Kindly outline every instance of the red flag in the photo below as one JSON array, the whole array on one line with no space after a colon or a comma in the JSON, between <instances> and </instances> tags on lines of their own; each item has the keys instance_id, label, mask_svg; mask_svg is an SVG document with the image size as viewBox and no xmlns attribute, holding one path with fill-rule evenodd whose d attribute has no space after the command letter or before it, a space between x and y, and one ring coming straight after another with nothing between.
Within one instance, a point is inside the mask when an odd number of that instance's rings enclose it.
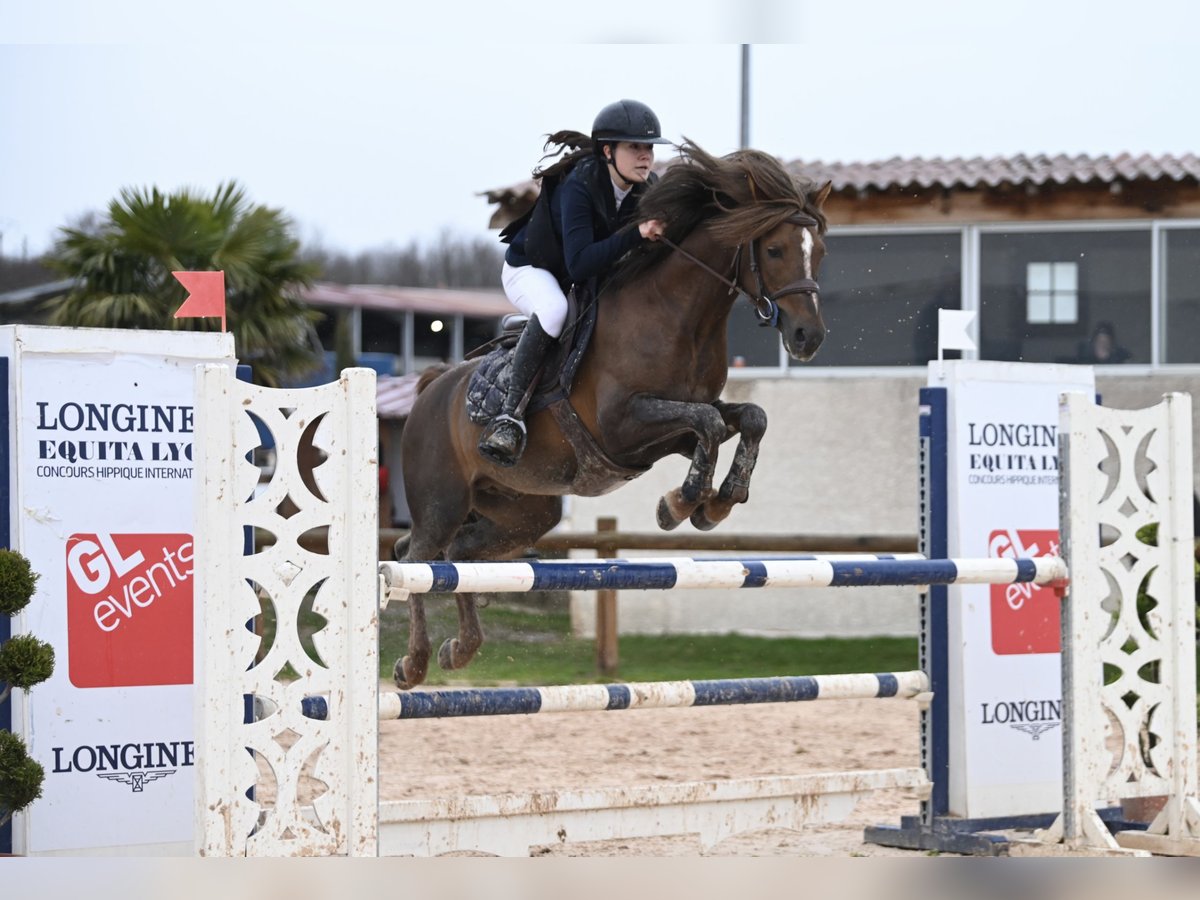
<instances>
[{"instance_id":1,"label":"red flag","mask_svg":"<svg viewBox=\"0 0 1200 900\"><path fill-rule=\"evenodd\" d=\"M178 271L172 273L189 292L189 296L174 314L174 318L220 316L222 332L226 330L225 288L223 271Z\"/></svg>"}]
</instances>

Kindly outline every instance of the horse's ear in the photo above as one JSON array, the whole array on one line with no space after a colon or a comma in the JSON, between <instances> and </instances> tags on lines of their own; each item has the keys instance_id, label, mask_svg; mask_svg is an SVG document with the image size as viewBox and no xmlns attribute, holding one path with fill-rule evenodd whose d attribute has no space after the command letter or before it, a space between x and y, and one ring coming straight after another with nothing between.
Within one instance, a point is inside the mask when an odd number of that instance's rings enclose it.
<instances>
[{"instance_id":1,"label":"horse's ear","mask_svg":"<svg viewBox=\"0 0 1200 900\"><path fill-rule=\"evenodd\" d=\"M817 209L823 209L824 204L831 192L832 188L832 182L828 181L819 189L813 199L813 203Z\"/></svg>"}]
</instances>

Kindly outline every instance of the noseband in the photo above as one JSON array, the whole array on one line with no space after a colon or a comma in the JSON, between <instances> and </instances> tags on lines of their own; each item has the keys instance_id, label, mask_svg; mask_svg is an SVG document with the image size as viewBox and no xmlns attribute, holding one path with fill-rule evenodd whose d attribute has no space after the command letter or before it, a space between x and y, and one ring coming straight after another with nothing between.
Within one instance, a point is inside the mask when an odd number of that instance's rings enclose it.
<instances>
[{"instance_id":1,"label":"noseband","mask_svg":"<svg viewBox=\"0 0 1200 900\"><path fill-rule=\"evenodd\" d=\"M812 294L814 298L819 297L819 283L812 278L804 278L791 282L772 294L767 291L760 268L757 238L750 240L750 265L755 281L756 289L753 294L741 287L735 279L740 268L741 256L745 244L739 244L736 250L731 269L732 278L722 275L702 261L663 236L661 240L674 250L703 268L730 288L730 294L742 292L753 305L761 326L777 326L779 317L778 300L783 297L800 293ZM801 227L810 227L819 225L816 219L804 213L797 213L788 217L784 222Z\"/></svg>"}]
</instances>

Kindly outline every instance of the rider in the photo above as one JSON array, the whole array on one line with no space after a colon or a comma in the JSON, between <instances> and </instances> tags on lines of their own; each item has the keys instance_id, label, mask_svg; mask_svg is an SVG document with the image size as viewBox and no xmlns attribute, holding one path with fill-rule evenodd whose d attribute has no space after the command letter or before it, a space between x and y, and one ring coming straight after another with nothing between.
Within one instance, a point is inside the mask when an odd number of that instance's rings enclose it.
<instances>
[{"instance_id":1,"label":"rider","mask_svg":"<svg viewBox=\"0 0 1200 900\"><path fill-rule=\"evenodd\" d=\"M594 119L590 141L578 134L580 147L590 143L591 155L578 152L565 160L574 167L548 200L555 233L548 238L561 244L552 252L527 246L531 230L528 222L513 235L502 270L502 283L508 299L529 318L515 349L507 393L499 415L485 429L478 444L480 454L502 466L512 466L519 460L525 445L525 425L517 409L538 372L547 352L563 331L568 307L562 284L579 284L601 277L613 263L644 240L657 240L663 234L663 223L657 220L640 222L637 228L627 227L635 215L636 204L648 184L653 183L654 144L665 144L658 118L646 104L626 99L605 106ZM561 257L561 265L543 268L533 262L532 258ZM544 175L562 166L562 162L543 174L543 190L548 185Z\"/></svg>"}]
</instances>

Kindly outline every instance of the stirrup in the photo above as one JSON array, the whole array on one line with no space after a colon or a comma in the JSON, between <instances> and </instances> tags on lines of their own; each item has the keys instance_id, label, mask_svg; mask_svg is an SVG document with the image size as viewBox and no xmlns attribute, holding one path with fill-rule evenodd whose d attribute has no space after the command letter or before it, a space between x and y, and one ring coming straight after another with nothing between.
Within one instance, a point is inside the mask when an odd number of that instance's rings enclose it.
<instances>
[{"instance_id":1,"label":"stirrup","mask_svg":"<svg viewBox=\"0 0 1200 900\"><path fill-rule=\"evenodd\" d=\"M482 456L503 467L513 467L522 455L526 446L527 438L527 430L523 421L507 414L499 414L488 423L481 435L477 448ZM518 439L516 446L510 455L492 446L488 443L503 424L511 424L517 427Z\"/></svg>"}]
</instances>

